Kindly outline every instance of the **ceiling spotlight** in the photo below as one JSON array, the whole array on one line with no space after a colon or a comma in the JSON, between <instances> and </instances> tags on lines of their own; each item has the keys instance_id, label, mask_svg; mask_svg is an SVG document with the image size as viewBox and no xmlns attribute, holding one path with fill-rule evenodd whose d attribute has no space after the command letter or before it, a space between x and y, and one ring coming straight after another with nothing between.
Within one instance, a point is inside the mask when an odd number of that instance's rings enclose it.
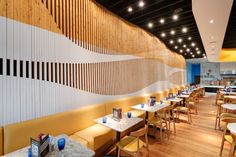
<instances>
[{"instance_id":1,"label":"ceiling spotlight","mask_svg":"<svg viewBox=\"0 0 236 157\"><path fill-rule=\"evenodd\" d=\"M172 40L170 40L169 43L172 44L175 42Z\"/></svg>"},{"instance_id":2,"label":"ceiling spotlight","mask_svg":"<svg viewBox=\"0 0 236 157\"><path fill-rule=\"evenodd\" d=\"M212 41L214 38L214 36L211 36Z\"/></svg>"},{"instance_id":3,"label":"ceiling spotlight","mask_svg":"<svg viewBox=\"0 0 236 157\"><path fill-rule=\"evenodd\" d=\"M184 44L183 47L186 48L186 44Z\"/></svg>"},{"instance_id":4,"label":"ceiling spotlight","mask_svg":"<svg viewBox=\"0 0 236 157\"><path fill-rule=\"evenodd\" d=\"M196 45L193 41L191 44L192 48L193 47Z\"/></svg>"},{"instance_id":5,"label":"ceiling spotlight","mask_svg":"<svg viewBox=\"0 0 236 157\"><path fill-rule=\"evenodd\" d=\"M180 39L179 37L178 42L181 43L182 41L181 37Z\"/></svg>"},{"instance_id":6,"label":"ceiling spotlight","mask_svg":"<svg viewBox=\"0 0 236 157\"><path fill-rule=\"evenodd\" d=\"M160 20L161 25L162 24L166 21L162 18Z\"/></svg>"},{"instance_id":7,"label":"ceiling spotlight","mask_svg":"<svg viewBox=\"0 0 236 157\"><path fill-rule=\"evenodd\" d=\"M188 52L191 50L188 48L185 50Z\"/></svg>"},{"instance_id":8,"label":"ceiling spotlight","mask_svg":"<svg viewBox=\"0 0 236 157\"><path fill-rule=\"evenodd\" d=\"M204 58L207 58L205 55Z\"/></svg>"},{"instance_id":9,"label":"ceiling spotlight","mask_svg":"<svg viewBox=\"0 0 236 157\"><path fill-rule=\"evenodd\" d=\"M139 7L143 7L145 5L143 1L139 1L138 5Z\"/></svg>"},{"instance_id":10,"label":"ceiling spotlight","mask_svg":"<svg viewBox=\"0 0 236 157\"><path fill-rule=\"evenodd\" d=\"M173 47L176 49L178 49L178 46Z\"/></svg>"},{"instance_id":11,"label":"ceiling spotlight","mask_svg":"<svg viewBox=\"0 0 236 157\"><path fill-rule=\"evenodd\" d=\"M165 37L167 35L165 33L161 33L161 37Z\"/></svg>"},{"instance_id":12,"label":"ceiling spotlight","mask_svg":"<svg viewBox=\"0 0 236 157\"><path fill-rule=\"evenodd\" d=\"M198 46L195 50L199 50Z\"/></svg>"},{"instance_id":13,"label":"ceiling spotlight","mask_svg":"<svg viewBox=\"0 0 236 157\"><path fill-rule=\"evenodd\" d=\"M190 52L191 55L194 53Z\"/></svg>"},{"instance_id":14,"label":"ceiling spotlight","mask_svg":"<svg viewBox=\"0 0 236 157\"><path fill-rule=\"evenodd\" d=\"M170 32L171 35L174 35L175 33L174 29L173 31L172 29Z\"/></svg>"},{"instance_id":15,"label":"ceiling spotlight","mask_svg":"<svg viewBox=\"0 0 236 157\"><path fill-rule=\"evenodd\" d=\"M148 25L149 28L152 28L153 27L153 23L149 22Z\"/></svg>"},{"instance_id":16,"label":"ceiling spotlight","mask_svg":"<svg viewBox=\"0 0 236 157\"><path fill-rule=\"evenodd\" d=\"M195 55L192 55L192 57L195 57Z\"/></svg>"},{"instance_id":17,"label":"ceiling spotlight","mask_svg":"<svg viewBox=\"0 0 236 157\"><path fill-rule=\"evenodd\" d=\"M177 20L178 19L178 15L174 14L172 17L173 20Z\"/></svg>"},{"instance_id":18,"label":"ceiling spotlight","mask_svg":"<svg viewBox=\"0 0 236 157\"><path fill-rule=\"evenodd\" d=\"M193 38L189 37L188 36L188 40L191 40Z\"/></svg>"},{"instance_id":19,"label":"ceiling spotlight","mask_svg":"<svg viewBox=\"0 0 236 157\"><path fill-rule=\"evenodd\" d=\"M132 7L128 7L128 12L132 12L133 11Z\"/></svg>"},{"instance_id":20,"label":"ceiling spotlight","mask_svg":"<svg viewBox=\"0 0 236 157\"><path fill-rule=\"evenodd\" d=\"M215 23L214 22L214 20L212 19L208 22L211 24Z\"/></svg>"},{"instance_id":21,"label":"ceiling spotlight","mask_svg":"<svg viewBox=\"0 0 236 157\"><path fill-rule=\"evenodd\" d=\"M200 54L202 52L198 51L197 50L197 54Z\"/></svg>"},{"instance_id":22,"label":"ceiling spotlight","mask_svg":"<svg viewBox=\"0 0 236 157\"><path fill-rule=\"evenodd\" d=\"M187 32L187 28L185 26L183 29L182 27L182 32L185 33Z\"/></svg>"},{"instance_id":23,"label":"ceiling spotlight","mask_svg":"<svg viewBox=\"0 0 236 157\"><path fill-rule=\"evenodd\" d=\"M182 51L184 50L180 49L180 53L184 52Z\"/></svg>"}]
</instances>

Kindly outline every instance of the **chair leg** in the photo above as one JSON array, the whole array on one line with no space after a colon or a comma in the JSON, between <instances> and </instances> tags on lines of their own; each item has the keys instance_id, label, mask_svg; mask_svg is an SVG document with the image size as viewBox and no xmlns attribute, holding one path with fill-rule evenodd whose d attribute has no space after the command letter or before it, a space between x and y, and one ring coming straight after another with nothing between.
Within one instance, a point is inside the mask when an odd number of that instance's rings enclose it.
<instances>
[{"instance_id":1,"label":"chair leg","mask_svg":"<svg viewBox=\"0 0 236 157\"><path fill-rule=\"evenodd\" d=\"M225 138L224 137L226 133L227 130L225 129L223 134L222 139L220 150L220 154L218 155L222 156L222 152L224 147Z\"/></svg>"},{"instance_id":2,"label":"chair leg","mask_svg":"<svg viewBox=\"0 0 236 157\"><path fill-rule=\"evenodd\" d=\"M219 112L219 108L217 108L216 118L215 123L215 131L218 124Z\"/></svg>"},{"instance_id":3,"label":"chair leg","mask_svg":"<svg viewBox=\"0 0 236 157\"><path fill-rule=\"evenodd\" d=\"M176 129L175 122L175 118L173 116L173 122L174 132L176 135Z\"/></svg>"},{"instance_id":4,"label":"chair leg","mask_svg":"<svg viewBox=\"0 0 236 157\"><path fill-rule=\"evenodd\" d=\"M117 156L120 157L120 148L118 148L118 152Z\"/></svg>"},{"instance_id":5,"label":"chair leg","mask_svg":"<svg viewBox=\"0 0 236 157\"><path fill-rule=\"evenodd\" d=\"M234 155L235 143L234 141L231 145L230 150L228 157L233 157Z\"/></svg>"}]
</instances>

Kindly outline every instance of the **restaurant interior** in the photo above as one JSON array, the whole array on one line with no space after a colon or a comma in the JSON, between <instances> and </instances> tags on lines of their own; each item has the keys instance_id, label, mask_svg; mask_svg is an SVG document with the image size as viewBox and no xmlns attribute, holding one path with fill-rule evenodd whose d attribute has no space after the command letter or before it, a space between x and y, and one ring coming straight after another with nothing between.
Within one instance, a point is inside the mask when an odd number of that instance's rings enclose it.
<instances>
[{"instance_id":1,"label":"restaurant interior","mask_svg":"<svg viewBox=\"0 0 236 157\"><path fill-rule=\"evenodd\" d=\"M0 156L11 157L118 157L122 156L159 157L234 157L236 145L236 0L230 0L0 0Z\"/></svg>"}]
</instances>

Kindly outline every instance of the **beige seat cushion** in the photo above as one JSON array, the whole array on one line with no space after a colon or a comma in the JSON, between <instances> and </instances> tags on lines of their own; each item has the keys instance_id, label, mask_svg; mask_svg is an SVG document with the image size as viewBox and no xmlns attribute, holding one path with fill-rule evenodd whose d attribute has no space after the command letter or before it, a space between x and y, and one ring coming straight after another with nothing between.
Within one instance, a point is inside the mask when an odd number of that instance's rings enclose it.
<instances>
[{"instance_id":1,"label":"beige seat cushion","mask_svg":"<svg viewBox=\"0 0 236 157\"><path fill-rule=\"evenodd\" d=\"M92 125L92 126L77 132L73 134L77 136L78 136L83 139L87 141L88 143L88 147L94 150L96 150L108 142L112 140L115 136L115 132L111 129L107 127L103 126L99 124L94 124L96 125Z\"/></svg>"},{"instance_id":2,"label":"beige seat cushion","mask_svg":"<svg viewBox=\"0 0 236 157\"><path fill-rule=\"evenodd\" d=\"M70 138L85 146L88 147L89 145L88 146L88 141L85 140L78 136L73 134L74 135L69 136Z\"/></svg>"}]
</instances>

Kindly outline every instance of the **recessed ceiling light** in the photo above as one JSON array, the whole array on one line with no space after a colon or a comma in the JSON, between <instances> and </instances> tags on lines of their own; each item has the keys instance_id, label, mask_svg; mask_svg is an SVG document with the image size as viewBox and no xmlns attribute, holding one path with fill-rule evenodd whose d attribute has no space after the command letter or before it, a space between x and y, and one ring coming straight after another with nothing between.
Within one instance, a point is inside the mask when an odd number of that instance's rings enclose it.
<instances>
[{"instance_id":1,"label":"recessed ceiling light","mask_svg":"<svg viewBox=\"0 0 236 157\"><path fill-rule=\"evenodd\" d=\"M208 22L211 24L215 23L214 22L214 20L212 19Z\"/></svg>"},{"instance_id":2,"label":"recessed ceiling light","mask_svg":"<svg viewBox=\"0 0 236 157\"><path fill-rule=\"evenodd\" d=\"M215 48L214 44L213 46L212 44L211 48Z\"/></svg>"},{"instance_id":3,"label":"recessed ceiling light","mask_svg":"<svg viewBox=\"0 0 236 157\"><path fill-rule=\"evenodd\" d=\"M187 28L185 26L183 29L182 27L182 32L185 33L187 32Z\"/></svg>"},{"instance_id":4,"label":"recessed ceiling light","mask_svg":"<svg viewBox=\"0 0 236 157\"><path fill-rule=\"evenodd\" d=\"M133 11L132 7L128 7L128 12L132 12Z\"/></svg>"},{"instance_id":5,"label":"recessed ceiling light","mask_svg":"<svg viewBox=\"0 0 236 157\"><path fill-rule=\"evenodd\" d=\"M172 44L175 42L172 40L170 40L169 43Z\"/></svg>"},{"instance_id":6,"label":"recessed ceiling light","mask_svg":"<svg viewBox=\"0 0 236 157\"><path fill-rule=\"evenodd\" d=\"M189 37L188 36L188 40L191 40L193 38Z\"/></svg>"},{"instance_id":7,"label":"recessed ceiling light","mask_svg":"<svg viewBox=\"0 0 236 157\"><path fill-rule=\"evenodd\" d=\"M176 49L178 49L178 46L173 47Z\"/></svg>"},{"instance_id":8,"label":"recessed ceiling light","mask_svg":"<svg viewBox=\"0 0 236 157\"><path fill-rule=\"evenodd\" d=\"M197 50L197 54L200 54L202 52L198 51Z\"/></svg>"},{"instance_id":9,"label":"recessed ceiling light","mask_svg":"<svg viewBox=\"0 0 236 157\"><path fill-rule=\"evenodd\" d=\"M192 48L193 47L196 45L193 41L191 44Z\"/></svg>"},{"instance_id":10,"label":"recessed ceiling light","mask_svg":"<svg viewBox=\"0 0 236 157\"><path fill-rule=\"evenodd\" d=\"M195 55L192 55L192 57L195 57Z\"/></svg>"},{"instance_id":11,"label":"recessed ceiling light","mask_svg":"<svg viewBox=\"0 0 236 157\"><path fill-rule=\"evenodd\" d=\"M207 58L205 55L204 58Z\"/></svg>"},{"instance_id":12,"label":"recessed ceiling light","mask_svg":"<svg viewBox=\"0 0 236 157\"><path fill-rule=\"evenodd\" d=\"M214 36L211 36L211 39L214 39Z\"/></svg>"},{"instance_id":13,"label":"recessed ceiling light","mask_svg":"<svg viewBox=\"0 0 236 157\"><path fill-rule=\"evenodd\" d=\"M194 53L190 52L191 55Z\"/></svg>"},{"instance_id":14,"label":"recessed ceiling light","mask_svg":"<svg viewBox=\"0 0 236 157\"><path fill-rule=\"evenodd\" d=\"M149 28L152 28L153 27L153 23L151 22L149 22L148 25Z\"/></svg>"},{"instance_id":15,"label":"recessed ceiling light","mask_svg":"<svg viewBox=\"0 0 236 157\"><path fill-rule=\"evenodd\" d=\"M160 20L161 25L162 24L166 21L162 18Z\"/></svg>"},{"instance_id":16,"label":"recessed ceiling light","mask_svg":"<svg viewBox=\"0 0 236 157\"><path fill-rule=\"evenodd\" d=\"M180 53L184 52L182 51L184 50L180 49Z\"/></svg>"},{"instance_id":17,"label":"recessed ceiling light","mask_svg":"<svg viewBox=\"0 0 236 157\"><path fill-rule=\"evenodd\" d=\"M178 15L174 14L172 17L173 20L177 20L178 19Z\"/></svg>"},{"instance_id":18,"label":"recessed ceiling light","mask_svg":"<svg viewBox=\"0 0 236 157\"><path fill-rule=\"evenodd\" d=\"M199 50L198 46L195 50Z\"/></svg>"},{"instance_id":19,"label":"recessed ceiling light","mask_svg":"<svg viewBox=\"0 0 236 157\"><path fill-rule=\"evenodd\" d=\"M184 44L183 47L186 48L186 44Z\"/></svg>"},{"instance_id":20,"label":"recessed ceiling light","mask_svg":"<svg viewBox=\"0 0 236 157\"><path fill-rule=\"evenodd\" d=\"M139 7L143 7L145 5L143 1L139 1L138 5Z\"/></svg>"},{"instance_id":21,"label":"recessed ceiling light","mask_svg":"<svg viewBox=\"0 0 236 157\"><path fill-rule=\"evenodd\" d=\"M180 44L182 42L182 38L179 38L178 41Z\"/></svg>"},{"instance_id":22,"label":"recessed ceiling light","mask_svg":"<svg viewBox=\"0 0 236 157\"><path fill-rule=\"evenodd\" d=\"M175 30L171 30L170 33L172 35L176 34L175 33Z\"/></svg>"},{"instance_id":23,"label":"recessed ceiling light","mask_svg":"<svg viewBox=\"0 0 236 157\"><path fill-rule=\"evenodd\" d=\"M191 50L188 48L185 50L188 52Z\"/></svg>"},{"instance_id":24,"label":"recessed ceiling light","mask_svg":"<svg viewBox=\"0 0 236 157\"><path fill-rule=\"evenodd\" d=\"M161 33L161 36L164 37L167 35L165 33Z\"/></svg>"}]
</instances>

